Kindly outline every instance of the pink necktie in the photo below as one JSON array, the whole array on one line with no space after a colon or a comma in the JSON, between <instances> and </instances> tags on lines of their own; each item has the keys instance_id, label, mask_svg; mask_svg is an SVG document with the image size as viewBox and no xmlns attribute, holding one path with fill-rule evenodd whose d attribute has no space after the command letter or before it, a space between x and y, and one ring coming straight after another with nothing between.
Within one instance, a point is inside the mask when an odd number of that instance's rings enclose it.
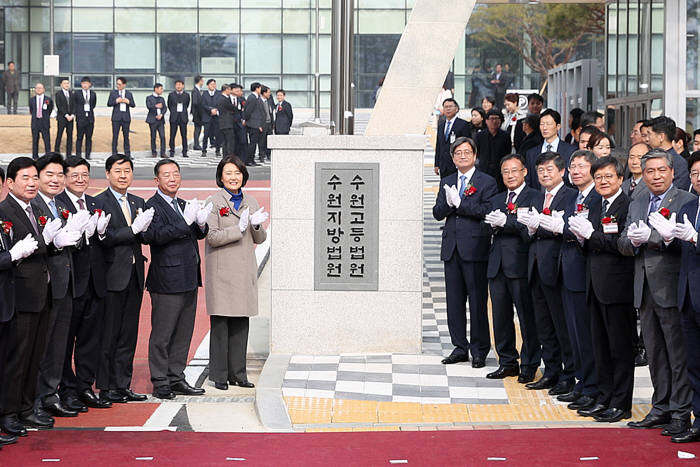
<instances>
[{"instance_id":1,"label":"pink necktie","mask_svg":"<svg viewBox=\"0 0 700 467\"><path fill-rule=\"evenodd\" d=\"M551 193L547 193L545 202L544 209L548 209L550 206L552 198L553 197Z\"/></svg>"},{"instance_id":2,"label":"pink necktie","mask_svg":"<svg viewBox=\"0 0 700 467\"><path fill-rule=\"evenodd\" d=\"M36 98L37 104L37 118L42 118L43 114L42 110L42 105L41 105L39 97Z\"/></svg>"}]
</instances>

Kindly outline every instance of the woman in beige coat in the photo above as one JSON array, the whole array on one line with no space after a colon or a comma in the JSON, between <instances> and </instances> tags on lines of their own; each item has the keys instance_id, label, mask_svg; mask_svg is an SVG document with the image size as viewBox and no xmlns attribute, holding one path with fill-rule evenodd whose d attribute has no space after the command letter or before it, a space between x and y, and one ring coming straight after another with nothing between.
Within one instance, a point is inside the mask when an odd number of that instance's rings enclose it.
<instances>
[{"instance_id":1,"label":"woman in beige coat","mask_svg":"<svg viewBox=\"0 0 700 467\"><path fill-rule=\"evenodd\" d=\"M269 216L253 197L242 193L249 176L245 165L237 156L226 156L219 162L216 173L216 181L221 190L207 200L213 204L213 209L208 218L209 231L206 240L206 303L211 325L209 379L214 382L217 389L228 390L228 383L248 388L255 386L247 380L246 356L250 316L258 315L257 268L254 244L261 244L266 238L266 233L262 225Z\"/></svg>"}]
</instances>

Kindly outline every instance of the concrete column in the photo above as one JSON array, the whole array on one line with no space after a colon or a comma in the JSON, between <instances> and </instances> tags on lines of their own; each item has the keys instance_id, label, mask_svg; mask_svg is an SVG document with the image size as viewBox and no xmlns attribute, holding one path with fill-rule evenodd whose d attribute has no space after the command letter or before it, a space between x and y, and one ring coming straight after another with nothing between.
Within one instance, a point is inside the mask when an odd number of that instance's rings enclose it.
<instances>
[{"instance_id":1,"label":"concrete column","mask_svg":"<svg viewBox=\"0 0 700 467\"><path fill-rule=\"evenodd\" d=\"M679 127L685 127L686 113L686 55L687 43L686 34L687 28L686 23L687 15L685 2L673 0L665 2L665 22L664 27L665 43L664 92L664 114L674 119Z\"/></svg>"}]
</instances>

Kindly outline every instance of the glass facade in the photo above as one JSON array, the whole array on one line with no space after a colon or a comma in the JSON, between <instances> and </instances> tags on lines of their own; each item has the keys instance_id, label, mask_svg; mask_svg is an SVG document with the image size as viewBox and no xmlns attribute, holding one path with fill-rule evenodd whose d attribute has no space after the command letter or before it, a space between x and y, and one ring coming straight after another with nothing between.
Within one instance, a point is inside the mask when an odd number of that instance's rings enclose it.
<instances>
[{"instance_id":1,"label":"glass facade","mask_svg":"<svg viewBox=\"0 0 700 467\"><path fill-rule=\"evenodd\" d=\"M700 62L699 58L700 48L700 0L687 0L686 37L687 42L686 53L687 54L686 67L687 98L686 105L686 120L685 124L686 130L692 133L693 129L700 128Z\"/></svg>"}]
</instances>

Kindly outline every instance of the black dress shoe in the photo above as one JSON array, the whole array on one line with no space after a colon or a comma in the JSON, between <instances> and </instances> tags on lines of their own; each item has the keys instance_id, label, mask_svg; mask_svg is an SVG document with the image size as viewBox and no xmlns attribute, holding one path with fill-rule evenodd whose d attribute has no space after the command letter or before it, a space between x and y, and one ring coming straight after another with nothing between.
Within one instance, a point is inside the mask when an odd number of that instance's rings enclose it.
<instances>
[{"instance_id":1,"label":"black dress shoe","mask_svg":"<svg viewBox=\"0 0 700 467\"><path fill-rule=\"evenodd\" d=\"M557 396L566 394L570 393L574 385L574 383L570 381L560 381L548 391L548 394L552 396Z\"/></svg>"},{"instance_id":2,"label":"black dress shoe","mask_svg":"<svg viewBox=\"0 0 700 467\"><path fill-rule=\"evenodd\" d=\"M485 367L485 359L481 357L474 357L472 360L472 368L476 368L476 369Z\"/></svg>"},{"instance_id":3,"label":"black dress shoe","mask_svg":"<svg viewBox=\"0 0 700 467\"><path fill-rule=\"evenodd\" d=\"M684 443L695 442L700 441L700 428L693 427L681 434L676 435L671 438L671 442L676 443Z\"/></svg>"},{"instance_id":4,"label":"black dress shoe","mask_svg":"<svg viewBox=\"0 0 700 467\"><path fill-rule=\"evenodd\" d=\"M206 150L202 150L202 154L201 155L202 157L206 157L207 155L207 154Z\"/></svg>"},{"instance_id":5,"label":"black dress shoe","mask_svg":"<svg viewBox=\"0 0 700 467\"><path fill-rule=\"evenodd\" d=\"M147 396L143 394L139 394L132 391L132 390L128 388L119 391L122 395L126 397L127 401L145 401L147 400Z\"/></svg>"},{"instance_id":6,"label":"black dress shoe","mask_svg":"<svg viewBox=\"0 0 700 467\"><path fill-rule=\"evenodd\" d=\"M87 389L78 396L79 400L83 403L88 407L93 408L109 408L112 406L112 402L97 397L91 389Z\"/></svg>"},{"instance_id":7,"label":"black dress shoe","mask_svg":"<svg viewBox=\"0 0 700 467\"><path fill-rule=\"evenodd\" d=\"M596 403L596 399L586 395L582 395L579 399L567 405L567 409L574 410L589 409L593 407Z\"/></svg>"},{"instance_id":8,"label":"black dress shoe","mask_svg":"<svg viewBox=\"0 0 700 467\"><path fill-rule=\"evenodd\" d=\"M214 382L214 385L216 389L223 390L228 390L229 388L228 382Z\"/></svg>"},{"instance_id":9,"label":"black dress shoe","mask_svg":"<svg viewBox=\"0 0 700 467\"><path fill-rule=\"evenodd\" d=\"M627 411L620 409L611 407L603 411L593 415L593 417L597 422L610 423L614 423L631 417L631 411L627 410Z\"/></svg>"},{"instance_id":10,"label":"black dress shoe","mask_svg":"<svg viewBox=\"0 0 700 467\"><path fill-rule=\"evenodd\" d=\"M0 432L0 446L6 445L13 444L17 442L18 437L14 435L9 435L1 434Z\"/></svg>"},{"instance_id":11,"label":"black dress shoe","mask_svg":"<svg viewBox=\"0 0 700 467\"><path fill-rule=\"evenodd\" d=\"M21 418L20 421L25 427L35 428L40 430L45 429L53 429L54 423L47 420L42 417L40 417L33 413L29 415Z\"/></svg>"},{"instance_id":12,"label":"black dress shoe","mask_svg":"<svg viewBox=\"0 0 700 467\"><path fill-rule=\"evenodd\" d=\"M557 396L557 400L561 402L565 402L569 403L574 402L580 398L581 397L581 393L575 391L571 391L571 392L563 394Z\"/></svg>"},{"instance_id":13,"label":"black dress shoe","mask_svg":"<svg viewBox=\"0 0 700 467\"><path fill-rule=\"evenodd\" d=\"M22 437L26 437L28 433L24 425L20 422L18 416L15 414L4 416L0 422L0 427L2 431L11 435Z\"/></svg>"},{"instance_id":14,"label":"black dress shoe","mask_svg":"<svg viewBox=\"0 0 700 467\"><path fill-rule=\"evenodd\" d=\"M169 400L175 398L175 394L173 393L169 387L165 386L161 387L154 388L153 395L155 397L161 399L165 399Z\"/></svg>"},{"instance_id":15,"label":"black dress shoe","mask_svg":"<svg viewBox=\"0 0 700 467\"><path fill-rule=\"evenodd\" d=\"M187 153L183 153L182 156L184 158L188 158L188 157Z\"/></svg>"},{"instance_id":16,"label":"black dress shoe","mask_svg":"<svg viewBox=\"0 0 700 467\"><path fill-rule=\"evenodd\" d=\"M232 383L230 384L244 388L254 388L255 386L253 383L247 380L239 381L241 380L235 380L230 382Z\"/></svg>"},{"instance_id":17,"label":"black dress shoe","mask_svg":"<svg viewBox=\"0 0 700 467\"><path fill-rule=\"evenodd\" d=\"M595 403L595 404L588 408L576 410L578 414L585 417L592 417L607 410L607 406L603 404L599 403Z\"/></svg>"},{"instance_id":18,"label":"black dress shoe","mask_svg":"<svg viewBox=\"0 0 700 467\"><path fill-rule=\"evenodd\" d=\"M655 428L662 428L671 421L670 416L666 415L657 415L647 414L642 420L629 422L626 425L632 428L642 429Z\"/></svg>"},{"instance_id":19,"label":"black dress shoe","mask_svg":"<svg viewBox=\"0 0 700 467\"><path fill-rule=\"evenodd\" d=\"M192 148L192 149L197 151L202 150L201 146L199 145L194 145Z\"/></svg>"},{"instance_id":20,"label":"black dress shoe","mask_svg":"<svg viewBox=\"0 0 700 467\"><path fill-rule=\"evenodd\" d=\"M190 385L185 381L180 381L176 383L171 385L170 388L173 393L181 395L201 395L205 393L205 390L202 388L197 388Z\"/></svg>"},{"instance_id":21,"label":"black dress shoe","mask_svg":"<svg viewBox=\"0 0 700 467\"><path fill-rule=\"evenodd\" d=\"M259 166L259 164L253 161L254 162L250 162L246 163L246 166L251 166L256 167L254 166Z\"/></svg>"},{"instance_id":22,"label":"black dress shoe","mask_svg":"<svg viewBox=\"0 0 700 467\"><path fill-rule=\"evenodd\" d=\"M491 379L502 379L506 377L512 376L516 376L520 373L517 367L506 367L500 366L497 370L486 375L486 378Z\"/></svg>"},{"instance_id":23,"label":"black dress shoe","mask_svg":"<svg viewBox=\"0 0 700 467\"><path fill-rule=\"evenodd\" d=\"M39 407L34 412L37 418L47 423L55 424L55 420L53 416L48 412L43 409L44 408Z\"/></svg>"},{"instance_id":24,"label":"black dress shoe","mask_svg":"<svg viewBox=\"0 0 700 467\"><path fill-rule=\"evenodd\" d=\"M667 436L674 436L679 435L687 431L691 428L690 419L682 419L684 420L674 418L665 426L660 435Z\"/></svg>"},{"instance_id":25,"label":"black dress shoe","mask_svg":"<svg viewBox=\"0 0 700 467\"><path fill-rule=\"evenodd\" d=\"M88 412L88 407L75 396L68 396L62 403L62 405L70 410L78 411L76 412L80 413L84 413Z\"/></svg>"},{"instance_id":26,"label":"black dress shoe","mask_svg":"<svg viewBox=\"0 0 700 467\"><path fill-rule=\"evenodd\" d=\"M647 352L645 348L643 346L639 348L635 357L635 365L636 367L647 366L648 364Z\"/></svg>"},{"instance_id":27,"label":"black dress shoe","mask_svg":"<svg viewBox=\"0 0 700 467\"><path fill-rule=\"evenodd\" d=\"M72 410L66 407L60 402L55 402L55 403L43 406L43 409L51 415L57 417L78 417L78 410Z\"/></svg>"},{"instance_id":28,"label":"black dress shoe","mask_svg":"<svg viewBox=\"0 0 700 467\"><path fill-rule=\"evenodd\" d=\"M449 356L442 359L441 363L444 364L453 364L461 362L468 362L469 360L469 356L465 354L460 353L456 353L454 350Z\"/></svg>"},{"instance_id":29,"label":"black dress shoe","mask_svg":"<svg viewBox=\"0 0 700 467\"><path fill-rule=\"evenodd\" d=\"M534 380L535 374L536 373L532 372L521 371L518 376L518 383L524 384L532 382Z\"/></svg>"},{"instance_id":30,"label":"black dress shoe","mask_svg":"<svg viewBox=\"0 0 700 467\"><path fill-rule=\"evenodd\" d=\"M556 383L556 378L546 377L544 376L537 381L525 384L526 389L533 390L539 390L553 388Z\"/></svg>"},{"instance_id":31,"label":"black dress shoe","mask_svg":"<svg viewBox=\"0 0 700 467\"><path fill-rule=\"evenodd\" d=\"M111 403L126 403L128 400L126 396L120 392L116 390L102 390L100 393L100 400Z\"/></svg>"}]
</instances>

